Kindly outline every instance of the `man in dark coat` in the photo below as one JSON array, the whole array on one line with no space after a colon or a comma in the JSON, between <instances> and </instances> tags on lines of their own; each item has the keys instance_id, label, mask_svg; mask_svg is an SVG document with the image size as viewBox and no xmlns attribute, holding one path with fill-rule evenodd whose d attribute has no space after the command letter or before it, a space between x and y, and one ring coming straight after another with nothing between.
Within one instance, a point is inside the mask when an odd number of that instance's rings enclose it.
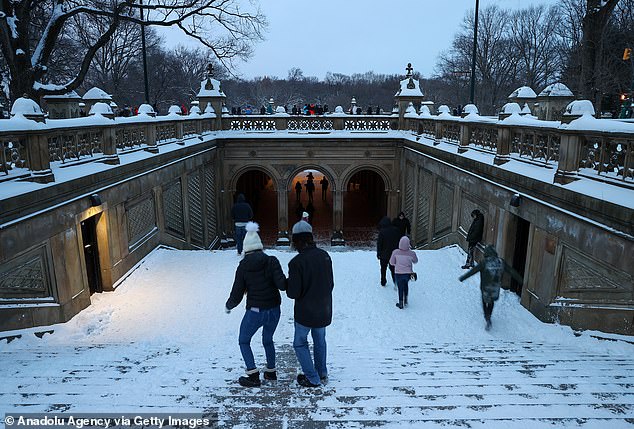
<instances>
[{"instance_id":1,"label":"man in dark coat","mask_svg":"<svg viewBox=\"0 0 634 429\"><path fill-rule=\"evenodd\" d=\"M403 236L408 235L411 233L411 226L410 222L408 218L406 218L405 213L401 211L398 215L393 221L394 227L395 225L398 229L400 233L400 237L399 238Z\"/></svg>"},{"instance_id":2,"label":"man in dark coat","mask_svg":"<svg viewBox=\"0 0 634 429\"><path fill-rule=\"evenodd\" d=\"M499 298L499 293L501 285L501 279L504 271L509 272L512 277L520 283L524 283L522 277L502 259L498 257L496 250L493 246L487 246L484 251L484 260L466 273L459 277L460 282L479 272L481 278L481 282L480 286L484 316L486 323L486 330L491 329L491 317L495 301Z\"/></svg>"},{"instance_id":3,"label":"man in dark coat","mask_svg":"<svg viewBox=\"0 0 634 429\"><path fill-rule=\"evenodd\" d=\"M231 210L231 215L235 226L234 233L238 255L242 254L243 246L243 242L246 232L245 226L249 221L253 219L253 212L251 206L246 201L244 195L240 193L237 197L237 199Z\"/></svg>"},{"instance_id":4,"label":"man in dark coat","mask_svg":"<svg viewBox=\"0 0 634 429\"><path fill-rule=\"evenodd\" d=\"M227 314L240 303L246 293L246 311L240 326L239 337L239 345L246 367L246 376L238 379L241 386L248 387L257 387L261 384L250 343L254 334L262 327L262 341L265 351L267 365L264 371L264 378L268 380L276 380L275 352L273 336L280 318L280 309L281 299L279 291L286 289L286 279L277 258L267 255L263 251L263 246L258 233L258 225L253 222L249 222L246 227L247 231L244 240L244 248L245 256L238 266L230 296L225 305Z\"/></svg>"},{"instance_id":5,"label":"man in dark coat","mask_svg":"<svg viewBox=\"0 0 634 429\"><path fill-rule=\"evenodd\" d=\"M316 387L327 380L326 350L325 331L332 321L332 292L334 285L332 262L329 254L325 251L316 247L313 238L311 225L304 221L300 221L292 227L292 244L299 253L289 262L287 296L295 300L294 311L295 331L293 345L298 360L302 368L303 374L298 374L297 381L302 387ZM310 332L313 339L314 363L309 349L307 337Z\"/></svg>"},{"instance_id":6,"label":"man in dark coat","mask_svg":"<svg viewBox=\"0 0 634 429\"><path fill-rule=\"evenodd\" d=\"M471 212L471 216L473 220L468 232L466 239L468 244L467 259L465 265L462 266L463 269L468 269L474 266L475 251L477 244L481 241L483 236L484 222L484 216L477 208Z\"/></svg>"},{"instance_id":7,"label":"man in dark coat","mask_svg":"<svg viewBox=\"0 0 634 429\"><path fill-rule=\"evenodd\" d=\"M380 260L381 286L385 286L387 282L386 275L387 268L389 267L393 284L395 284L395 276L394 267L388 263L393 251L398 247L401 236L399 229L391 223L389 216L384 216L379 223L379 232L377 240L377 258Z\"/></svg>"}]
</instances>

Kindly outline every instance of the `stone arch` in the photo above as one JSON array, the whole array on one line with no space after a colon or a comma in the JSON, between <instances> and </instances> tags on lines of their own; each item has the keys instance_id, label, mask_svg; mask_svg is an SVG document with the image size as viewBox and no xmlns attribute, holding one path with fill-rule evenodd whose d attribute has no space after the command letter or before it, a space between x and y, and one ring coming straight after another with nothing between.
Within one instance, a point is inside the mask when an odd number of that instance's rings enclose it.
<instances>
[{"instance_id":1,"label":"stone arch","mask_svg":"<svg viewBox=\"0 0 634 429\"><path fill-rule=\"evenodd\" d=\"M287 177L285 177L282 179L285 183L286 189L291 189L293 179L301 172L307 170L316 170L321 172L325 174L330 182L330 188L333 192L341 188L337 186L338 175L326 164L322 165L312 164L304 164L290 171Z\"/></svg>"},{"instance_id":2,"label":"stone arch","mask_svg":"<svg viewBox=\"0 0 634 429\"><path fill-rule=\"evenodd\" d=\"M276 190L280 186L278 185L282 182L282 178L276 172L274 169L267 168L267 167L261 164L248 164L242 166L233 172L229 181L229 190L235 191L236 187L238 181L241 176L249 171L254 170L260 171L266 174L273 180L273 184Z\"/></svg>"},{"instance_id":3,"label":"stone arch","mask_svg":"<svg viewBox=\"0 0 634 429\"><path fill-rule=\"evenodd\" d=\"M367 164L369 165L361 165L355 166L349 170L342 176L340 184L340 189L345 190L347 184L353 176L357 173L361 171L367 170L372 171L378 174L382 179L384 183L386 191L390 191L394 189L393 182L388 172L381 168L375 165Z\"/></svg>"}]
</instances>

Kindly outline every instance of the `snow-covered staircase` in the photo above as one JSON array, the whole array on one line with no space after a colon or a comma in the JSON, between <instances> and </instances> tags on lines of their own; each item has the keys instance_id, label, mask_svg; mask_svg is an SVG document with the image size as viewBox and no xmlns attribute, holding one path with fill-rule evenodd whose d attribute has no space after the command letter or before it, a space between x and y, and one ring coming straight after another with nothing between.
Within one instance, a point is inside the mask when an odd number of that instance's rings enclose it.
<instances>
[{"instance_id":1,"label":"snow-covered staircase","mask_svg":"<svg viewBox=\"0 0 634 429\"><path fill-rule=\"evenodd\" d=\"M298 367L292 346L278 343L278 381L264 383L261 388L245 389L236 384L242 372L242 362L236 345L234 355L218 355L204 344L158 348L145 344L110 344L60 347L54 352L34 345L27 350L8 346L0 347L0 409L6 412L114 412L118 413L202 411L218 418L219 427L288 428L364 427L444 427L495 428L578 427L617 428L634 426L634 360L631 356L588 351L576 346L527 342L500 342L492 340L487 343L414 344L403 346L356 349L329 343L329 377L327 385L314 389L300 388L295 381Z\"/></svg>"}]
</instances>

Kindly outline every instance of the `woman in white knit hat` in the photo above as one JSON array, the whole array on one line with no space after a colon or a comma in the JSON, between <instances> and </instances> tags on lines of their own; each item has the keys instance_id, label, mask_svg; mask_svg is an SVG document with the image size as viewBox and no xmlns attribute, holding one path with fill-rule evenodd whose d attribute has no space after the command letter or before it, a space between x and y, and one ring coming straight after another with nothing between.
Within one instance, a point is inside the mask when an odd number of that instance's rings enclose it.
<instances>
[{"instance_id":1,"label":"woman in white knit hat","mask_svg":"<svg viewBox=\"0 0 634 429\"><path fill-rule=\"evenodd\" d=\"M259 228L257 223L249 222L246 226L246 233L243 244L244 256L237 269L233 286L229 298L226 303L226 312L229 312L239 304L246 293L246 311L241 323L239 334L239 342L240 350L246 365L246 376L240 377L238 381L243 387L256 387L261 385L259 374L250 345L251 339L258 330L262 327L262 341L265 351L267 364L264 370L264 378L268 380L276 380L275 355L273 336L280 318L280 309L281 299L279 291L286 290L286 279L277 258L267 255L263 251L263 245L257 232Z\"/></svg>"}]
</instances>

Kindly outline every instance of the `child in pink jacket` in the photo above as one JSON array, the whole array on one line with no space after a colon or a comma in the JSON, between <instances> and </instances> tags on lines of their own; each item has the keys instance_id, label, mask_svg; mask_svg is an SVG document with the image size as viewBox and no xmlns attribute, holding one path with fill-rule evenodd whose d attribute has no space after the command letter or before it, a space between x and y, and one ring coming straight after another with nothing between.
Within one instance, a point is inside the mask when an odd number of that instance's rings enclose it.
<instances>
[{"instance_id":1,"label":"child in pink jacket","mask_svg":"<svg viewBox=\"0 0 634 429\"><path fill-rule=\"evenodd\" d=\"M410 249L410 239L406 236L402 236L399 242L399 247L393 251L389 261L389 263L395 267L395 277L399 295L399 302L395 304L398 308L403 309L403 307L408 305L408 283L413 272L413 268L412 265L418 262L417 254Z\"/></svg>"}]
</instances>

